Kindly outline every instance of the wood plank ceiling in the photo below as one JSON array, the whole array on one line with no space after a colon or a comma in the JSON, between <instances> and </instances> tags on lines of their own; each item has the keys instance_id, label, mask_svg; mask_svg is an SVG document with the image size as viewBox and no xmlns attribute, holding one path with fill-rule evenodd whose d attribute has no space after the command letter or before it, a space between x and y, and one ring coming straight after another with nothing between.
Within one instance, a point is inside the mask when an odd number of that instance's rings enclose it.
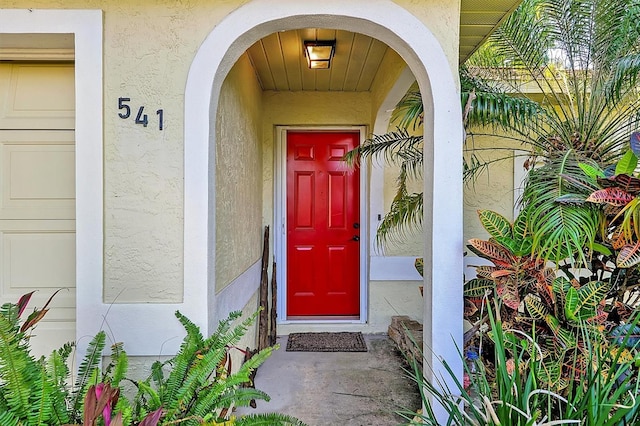
<instances>
[{"instance_id":1,"label":"wood plank ceiling","mask_svg":"<svg viewBox=\"0 0 640 426\"><path fill-rule=\"evenodd\" d=\"M256 42L247 51L263 90L286 91L369 91L388 46L376 39L362 34L341 30L308 28L274 33ZM522 0L461 0L460 38L459 62L464 62ZM304 40L336 40L336 49L330 70L312 70L308 68L303 53L303 44Z\"/></svg>"}]
</instances>

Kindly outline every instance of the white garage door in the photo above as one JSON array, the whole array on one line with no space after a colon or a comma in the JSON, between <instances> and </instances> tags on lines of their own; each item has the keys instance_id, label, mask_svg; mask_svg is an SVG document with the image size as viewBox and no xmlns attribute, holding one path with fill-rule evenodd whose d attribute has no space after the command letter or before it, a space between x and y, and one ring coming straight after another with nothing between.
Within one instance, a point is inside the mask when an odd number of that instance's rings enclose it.
<instances>
[{"instance_id":1,"label":"white garage door","mask_svg":"<svg viewBox=\"0 0 640 426\"><path fill-rule=\"evenodd\" d=\"M17 301L21 295L37 289L28 308L42 307L53 292L62 288L54 299L44 320L36 328L31 343L35 353L44 354L68 341L75 340L75 155L74 128L74 66L68 63L38 63L9 62L0 64L0 302Z\"/></svg>"}]
</instances>

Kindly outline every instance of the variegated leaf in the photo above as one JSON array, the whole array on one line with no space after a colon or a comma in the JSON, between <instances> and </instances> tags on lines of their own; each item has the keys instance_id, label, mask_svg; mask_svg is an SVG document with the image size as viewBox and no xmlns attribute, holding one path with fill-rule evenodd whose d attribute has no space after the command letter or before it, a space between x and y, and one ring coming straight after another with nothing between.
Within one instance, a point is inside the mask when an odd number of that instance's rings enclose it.
<instances>
[{"instance_id":1,"label":"variegated leaf","mask_svg":"<svg viewBox=\"0 0 640 426\"><path fill-rule=\"evenodd\" d=\"M573 321L577 320L576 314L578 309L579 301L578 290L572 287L571 287L566 294L565 299L564 309L565 317L569 320L573 320Z\"/></svg>"},{"instance_id":2,"label":"variegated leaf","mask_svg":"<svg viewBox=\"0 0 640 426\"><path fill-rule=\"evenodd\" d=\"M497 278L509 276L515 273L514 272L513 270L503 269L499 269L492 272L491 277L492 278Z\"/></svg>"},{"instance_id":3,"label":"variegated leaf","mask_svg":"<svg viewBox=\"0 0 640 426\"><path fill-rule=\"evenodd\" d=\"M545 321L553 333L556 341L562 349L571 348L575 347L577 342L574 336L567 330L562 327L559 322L557 318L552 315L548 315L545 317Z\"/></svg>"},{"instance_id":4,"label":"variegated leaf","mask_svg":"<svg viewBox=\"0 0 640 426\"><path fill-rule=\"evenodd\" d=\"M562 363L561 359L548 357L542 361L538 369L538 376L540 380L545 384L547 388L556 388L557 383L560 379L562 368Z\"/></svg>"},{"instance_id":5,"label":"variegated leaf","mask_svg":"<svg viewBox=\"0 0 640 426\"><path fill-rule=\"evenodd\" d=\"M552 285L555 276L550 268L546 268L538 274L536 276L536 288L542 300L546 306L552 307L555 303Z\"/></svg>"},{"instance_id":6,"label":"variegated leaf","mask_svg":"<svg viewBox=\"0 0 640 426\"><path fill-rule=\"evenodd\" d=\"M522 240L528 236L530 232L529 226L530 224L527 216L526 211L522 211L518 216L514 222L513 229L513 235L515 239Z\"/></svg>"},{"instance_id":7,"label":"variegated leaf","mask_svg":"<svg viewBox=\"0 0 640 426\"><path fill-rule=\"evenodd\" d=\"M617 257L616 262L617 267L622 268L629 268L634 266L640 263L640 240L634 244L628 244L623 247L620 251Z\"/></svg>"},{"instance_id":8,"label":"variegated leaf","mask_svg":"<svg viewBox=\"0 0 640 426\"><path fill-rule=\"evenodd\" d=\"M477 239L470 239L468 247L478 255L493 262L498 266L507 266L512 264L514 260L512 255L499 244L488 241Z\"/></svg>"},{"instance_id":9,"label":"variegated leaf","mask_svg":"<svg viewBox=\"0 0 640 426\"><path fill-rule=\"evenodd\" d=\"M554 278L552 285L553 290L555 294L565 296L567 292L572 286L570 281L565 277L561 277Z\"/></svg>"},{"instance_id":10,"label":"variegated leaf","mask_svg":"<svg viewBox=\"0 0 640 426\"><path fill-rule=\"evenodd\" d=\"M491 280L492 279L492 275L491 275L497 268L493 266L483 265L481 266L475 266L476 272L477 279L478 278Z\"/></svg>"},{"instance_id":11,"label":"variegated leaf","mask_svg":"<svg viewBox=\"0 0 640 426\"><path fill-rule=\"evenodd\" d=\"M512 238L512 230L510 221L496 212L489 210L478 210L479 220L487 232L493 237L503 237Z\"/></svg>"},{"instance_id":12,"label":"variegated leaf","mask_svg":"<svg viewBox=\"0 0 640 426\"><path fill-rule=\"evenodd\" d=\"M618 250L625 246L627 243L627 241L623 230L622 227L617 227L612 234L611 239L611 243L614 250Z\"/></svg>"},{"instance_id":13,"label":"variegated leaf","mask_svg":"<svg viewBox=\"0 0 640 426\"><path fill-rule=\"evenodd\" d=\"M467 318L473 316L478 310L478 308L475 303L467 299L464 299L464 317Z\"/></svg>"},{"instance_id":14,"label":"variegated leaf","mask_svg":"<svg viewBox=\"0 0 640 426\"><path fill-rule=\"evenodd\" d=\"M598 178L598 183L601 187L605 188L616 187L621 189L631 194L636 195L640 192L640 179L630 175L626 174L617 174L607 178Z\"/></svg>"},{"instance_id":15,"label":"variegated leaf","mask_svg":"<svg viewBox=\"0 0 640 426\"><path fill-rule=\"evenodd\" d=\"M615 206L624 206L634 199L634 195L631 194L619 188L615 187L610 187L612 188L607 188L598 190L589 195L589 197L585 200L587 201L599 204L607 204Z\"/></svg>"},{"instance_id":16,"label":"variegated leaf","mask_svg":"<svg viewBox=\"0 0 640 426\"><path fill-rule=\"evenodd\" d=\"M497 279L496 280L496 291L498 295L502 300L505 305L514 310L517 310L520 304L517 282L509 277L502 277Z\"/></svg>"},{"instance_id":17,"label":"variegated leaf","mask_svg":"<svg viewBox=\"0 0 640 426\"><path fill-rule=\"evenodd\" d=\"M464 283L464 297L477 298L483 297L487 291L493 291L495 285L493 281L485 279L474 278Z\"/></svg>"},{"instance_id":18,"label":"variegated leaf","mask_svg":"<svg viewBox=\"0 0 640 426\"><path fill-rule=\"evenodd\" d=\"M578 319L586 320L595 317L597 314L597 308L607 295L610 287L608 282L600 281L592 281L581 287L577 292L578 294L578 305L576 308L575 314Z\"/></svg>"},{"instance_id":19,"label":"variegated leaf","mask_svg":"<svg viewBox=\"0 0 640 426\"><path fill-rule=\"evenodd\" d=\"M544 320L549 313L548 309L544 305L541 301L530 294L525 296L524 302L527 311L531 317L537 320Z\"/></svg>"}]
</instances>

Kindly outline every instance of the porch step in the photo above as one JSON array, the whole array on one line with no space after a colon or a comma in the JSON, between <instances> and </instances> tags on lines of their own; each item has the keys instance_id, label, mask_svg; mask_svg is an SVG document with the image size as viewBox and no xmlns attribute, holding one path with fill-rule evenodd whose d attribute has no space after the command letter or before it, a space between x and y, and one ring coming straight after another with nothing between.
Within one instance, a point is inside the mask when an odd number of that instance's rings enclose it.
<instances>
[{"instance_id":1,"label":"porch step","mask_svg":"<svg viewBox=\"0 0 640 426\"><path fill-rule=\"evenodd\" d=\"M407 316L393 316L388 331L388 336L396 345L410 364L417 362L420 367L422 367L423 329L423 325L419 322Z\"/></svg>"}]
</instances>

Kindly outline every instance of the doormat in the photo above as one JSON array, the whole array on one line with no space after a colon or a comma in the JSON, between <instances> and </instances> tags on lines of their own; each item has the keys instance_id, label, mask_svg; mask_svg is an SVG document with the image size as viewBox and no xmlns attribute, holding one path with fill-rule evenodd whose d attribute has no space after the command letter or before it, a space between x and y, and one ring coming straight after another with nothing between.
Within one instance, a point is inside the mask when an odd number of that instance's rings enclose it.
<instances>
[{"instance_id":1,"label":"doormat","mask_svg":"<svg viewBox=\"0 0 640 426\"><path fill-rule=\"evenodd\" d=\"M367 352L367 345L361 332L320 332L318 333L295 333L289 334L287 344L286 351L319 352Z\"/></svg>"}]
</instances>

